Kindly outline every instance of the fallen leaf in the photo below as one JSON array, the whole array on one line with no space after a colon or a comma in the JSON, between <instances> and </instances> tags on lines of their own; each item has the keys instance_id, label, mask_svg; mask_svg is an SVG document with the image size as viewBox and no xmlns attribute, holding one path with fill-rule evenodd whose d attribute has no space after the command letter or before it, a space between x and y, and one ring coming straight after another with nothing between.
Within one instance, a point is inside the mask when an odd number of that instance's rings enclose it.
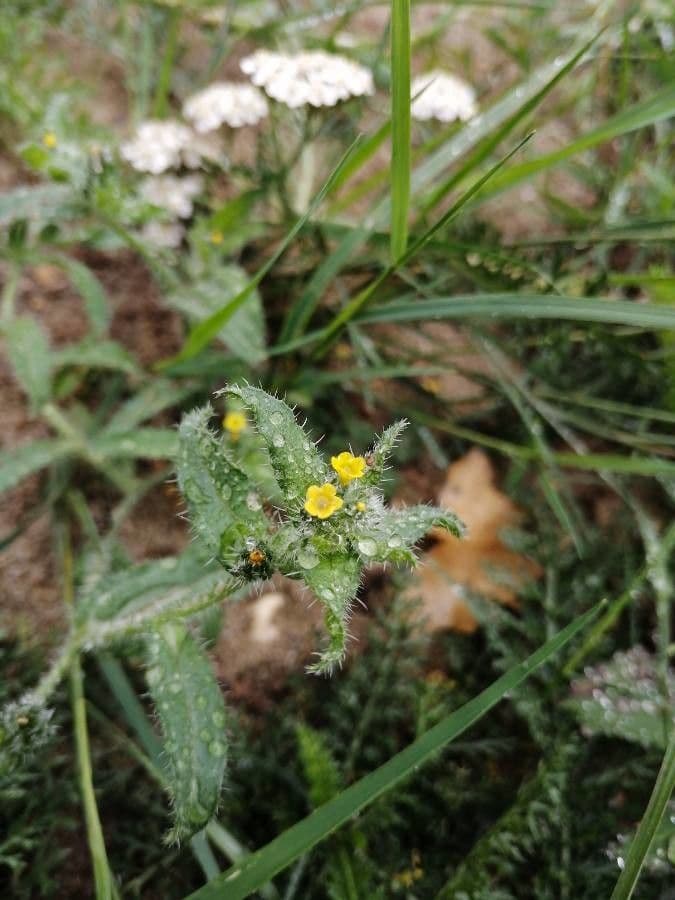
<instances>
[{"instance_id":1,"label":"fallen leaf","mask_svg":"<svg viewBox=\"0 0 675 900\"><path fill-rule=\"evenodd\" d=\"M464 599L469 592L517 608L517 592L526 581L541 574L538 564L505 546L501 538L504 529L517 525L521 517L519 508L495 486L495 474L488 456L476 447L448 468L446 479L437 499L440 506L452 509L467 525L468 535L460 540L440 530L434 532L436 543L424 555L409 591L410 595L420 600L419 615L429 631L450 629L466 633L474 632L479 624Z\"/></svg>"}]
</instances>

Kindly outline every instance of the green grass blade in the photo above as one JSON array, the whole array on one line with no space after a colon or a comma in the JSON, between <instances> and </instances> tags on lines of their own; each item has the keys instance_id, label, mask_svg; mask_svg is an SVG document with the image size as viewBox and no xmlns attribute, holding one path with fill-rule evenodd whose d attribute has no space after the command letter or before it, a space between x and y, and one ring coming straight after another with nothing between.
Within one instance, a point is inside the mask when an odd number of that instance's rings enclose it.
<instances>
[{"instance_id":1,"label":"green grass blade","mask_svg":"<svg viewBox=\"0 0 675 900\"><path fill-rule=\"evenodd\" d=\"M580 50L585 49L589 41L599 30L595 22L583 33L570 51L555 58L552 62L536 70L526 81L519 83L489 109L473 120L471 127L465 127L444 144L434 153L428 156L415 170L412 177L412 189L416 194L432 185L438 177L442 175L447 168L461 158L515 115L534 97L541 93L560 71L569 67L570 61L579 56Z\"/></svg>"},{"instance_id":2,"label":"green grass blade","mask_svg":"<svg viewBox=\"0 0 675 900\"><path fill-rule=\"evenodd\" d=\"M543 319L585 322L632 326L654 329L675 329L675 308L620 300L566 297L555 295L522 295L514 293L459 295L452 297L436 298L418 302L394 302L372 309L357 318L360 323L391 322L405 322L421 320L473 318L502 319Z\"/></svg>"},{"instance_id":3,"label":"green grass blade","mask_svg":"<svg viewBox=\"0 0 675 900\"><path fill-rule=\"evenodd\" d=\"M611 896L611 900L630 900L638 881L641 869L675 787L675 728L671 733L671 737L644 816L630 845L623 869Z\"/></svg>"},{"instance_id":4,"label":"green grass blade","mask_svg":"<svg viewBox=\"0 0 675 900\"><path fill-rule=\"evenodd\" d=\"M552 657L597 615L604 604L598 604L565 628L523 662L511 669L475 698L448 716L383 765L348 788L272 841L266 846L230 869L211 883L190 895L190 900L243 900L378 797L408 776L456 737L477 721L502 699L506 693L513 690L537 668Z\"/></svg>"},{"instance_id":5,"label":"green grass blade","mask_svg":"<svg viewBox=\"0 0 675 900\"><path fill-rule=\"evenodd\" d=\"M670 85L650 99L640 102L617 114L601 125L563 147L541 157L517 165L502 173L493 180L490 190L480 199L484 200L533 176L575 155L620 136L651 125L675 115L675 85Z\"/></svg>"},{"instance_id":6,"label":"green grass blade","mask_svg":"<svg viewBox=\"0 0 675 900\"><path fill-rule=\"evenodd\" d=\"M437 205L443 198L487 157L543 100L550 92L583 58L598 38L599 34L594 36L566 61L562 68L554 69L552 76L540 89L498 127L469 154L462 166L433 191L424 204L425 213Z\"/></svg>"},{"instance_id":7,"label":"green grass blade","mask_svg":"<svg viewBox=\"0 0 675 900\"><path fill-rule=\"evenodd\" d=\"M161 368L191 359L212 340L231 317L245 302L265 276L273 267L307 222L317 210L325 198L331 191L344 166L349 162L352 154L362 142L360 135L351 145L305 212L295 223L270 259L263 265L246 286L220 309L199 323L191 332L182 350L176 356L159 363Z\"/></svg>"},{"instance_id":8,"label":"green grass blade","mask_svg":"<svg viewBox=\"0 0 675 900\"><path fill-rule=\"evenodd\" d=\"M399 268L407 264L434 236L456 218L467 203L482 189L485 184L533 135L529 135L464 192L454 204L430 227L393 263L388 267L341 310L323 332L322 343L314 355L322 355L338 332L348 324L369 302L380 285Z\"/></svg>"},{"instance_id":9,"label":"green grass blade","mask_svg":"<svg viewBox=\"0 0 675 900\"><path fill-rule=\"evenodd\" d=\"M407 247L410 194L411 162L410 130L411 125L410 68L411 63L410 0L392 0L391 9L391 110L392 132L391 181L391 236L390 251L392 263L396 263L403 255Z\"/></svg>"}]
</instances>

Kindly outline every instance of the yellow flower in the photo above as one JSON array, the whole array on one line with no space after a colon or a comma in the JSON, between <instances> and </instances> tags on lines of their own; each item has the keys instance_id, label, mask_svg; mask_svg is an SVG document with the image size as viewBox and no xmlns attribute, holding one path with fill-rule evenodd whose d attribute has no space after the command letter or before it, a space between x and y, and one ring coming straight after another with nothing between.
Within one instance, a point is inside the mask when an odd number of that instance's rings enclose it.
<instances>
[{"instance_id":1,"label":"yellow flower","mask_svg":"<svg viewBox=\"0 0 675 900\"><path fill-rule=\"evenodd\" d=\"M223 241L223 233L217 230L213 230L210 235L210 242L215 245L220 245Z\"/></svg>"},{"instance_id":2,"label":"yellow flower","mask_svg":"<svg viewBox=\"0 0 675 900\"><path fill-rule=\"evenodd\" d=\"M367 507L366 508L366 503L363 501L358 501L355 503L355 507L356 511L361 512L365 512Z\"/></svg>"},{"instance_id":3,"label":"yellow flower","mask_svg":"<svg viewBox=\"0 0 675 900\"><path fill-rule=\"evenodd\" d=\"M326 519L342 507L344 501L337 494L335 486L329 483L321 485L312 485L307 489L304 509L310 515L322 519Z\"/></svg>"},{"instance_id":4,"label":"yellow flower","mask_svg":"<svg viewBox=\"0 0 675 900\"><path fill-rule=\"evenodd\" d=\"M366 460L360 456L354 456L350 451L343 451L337 456L331 457L331 465L338 475L342 484L345 485L355 479L360 478L365 474L366 466Z\"/></svg>"},{"instance_id":5,"label":"yellow flower","mask_svg":"<svg viewBox=\"0 0 675 900\"><path fill-rule=\"evenodd\" d=\"M247 419L244 413L240 411L229 411L225 416L222 423L225 430L228 431L233 440L237 440L241 434L247 427Z\"/></svg>"},{"instance_id":6,"label":"yellow flower","mask_svg":"<svg viewBox=\"0 0 675 900\"><path fill-rule=\"evenodd\" d=\"M45 133L42 139L43 143L47 148L52 149L56 147L58 143L57 137L55 133L50 131Z\"/></svg>"}]
</instances>

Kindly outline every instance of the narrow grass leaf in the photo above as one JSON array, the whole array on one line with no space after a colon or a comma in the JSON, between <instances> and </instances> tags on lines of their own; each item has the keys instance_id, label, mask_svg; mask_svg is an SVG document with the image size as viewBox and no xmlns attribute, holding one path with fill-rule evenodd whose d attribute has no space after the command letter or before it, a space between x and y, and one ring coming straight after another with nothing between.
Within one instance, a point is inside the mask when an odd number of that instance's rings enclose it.
<instances>
[{"instance_id":1,"label":"narrow grass leaf","mask_svg":"<svg viewBox=\"0 0 675 900\"><path fill-rule=\"evenodd\" d=\"M424 203L424 212L427 212L434 207L458 184L480 164L543 100L550 92L584 57L600 35L595 35L565 62L562 68L554 68L552 76L540 89L498 127L470 153L460 168L438 186Z\"/></svg>"},{"instance_id":2,"label":"narrow grass leaf","mask_svg":"<svg viewBox=\"0 0 675 900\"><path fill-rule=\"evenodd\" d=\"M480 178L429 228L393 263L388 267L338 313L324 331L322 345L315 353L321 356L335 335L366 306L373 296L377 288L392 274L399 268L405 265L440 231L459 215L462 209L482 188L485 184L533 135L528 135L516 147L500 160L484 175Z\"/></svg>"},{"instance_id":3,"label":"narrow grass leaf","mask_svg":"<svg viewBox=\"0 0 675 900\"><path fill-rule=\"evenodd\" d=\"M599 604L573 622L524 661L511 669L475 698L448 716L379 768L352 785L258 851L237 864L211 883L190 895L191 900L243 900L280 872L381 795L409 776L447 744L481 718L503 698L564 646L596 616L603 606Z\"/></svg>"},{"instance_id":4,"label":"narrow grass leaf","mask_svg":"<svg viewBox=\"0 0 675 900\"><path fill-rule=\"evenodd\" d=\"M495 178L482 200L486 200L490 197L519 183L575 155L620 136L654 124L675 115L675 85L670 85L648 100L640 102L617 114L598 127L555 151L538 158L520 164L503 173Z\"/></svg>"},{"instance_id":5,"label":"narrow grass leaf","mask_svg":"<svg viewBox=\"0 0 675 900\"><path fill-rule=\"evenodd\" d=\"M664 815L675 786L675 729L673 729L652 794L643 818L630 845L623 869L611 896L611 900L630 900L638 881L640 873L659 825Z\"/></svg>"},{"instance_id":6,"label":"narrow grass leaf","mask_svg":"<svg viewBox=\"0 0 675 900\"><path fill-rule=\"evenodd\" d=\"M391 176L391 238L390 251L392 263L396 263L404 253L407 245L410 196L411 158L410 136L411 122L410 70L411 62L410 13L410 0L392 0L391 7L391 111L392 133Z\"/></svg>"},{"instance_id":7,"label":"narrow grass leaf","mask_svg":"<svg viewBox=\"0 0 675 900\"><path fill-rule=\"evenodd\" d=\"M372 309L358 317L359 323L403 322L438 319L481 318L494 319L546 319L564 321L593 322L640 327L652 329L675 329L675 307L667 307L621 300L609 300L598 298L579 298L554 295L533 295L509 293L459 295L416 302L391 303Z\"/></svg>"}]
</instances>

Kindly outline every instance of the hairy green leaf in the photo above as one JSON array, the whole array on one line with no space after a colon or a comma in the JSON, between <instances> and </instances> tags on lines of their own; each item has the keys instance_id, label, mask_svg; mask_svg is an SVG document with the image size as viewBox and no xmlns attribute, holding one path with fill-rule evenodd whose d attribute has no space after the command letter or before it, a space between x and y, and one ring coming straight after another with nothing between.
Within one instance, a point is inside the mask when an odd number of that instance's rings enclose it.
<instances>
[{"instance_id":1,"label":"hairy green leaf","mask_svg":"<svg viewBox=\"0 0 675 900\"><path fill-rule=\"evenodd\" d=\"M172 803L174 824L166 839L172 843L187 839L207 824L217 809L226 764L227 740L225 729L227 719L223 697L208 660L185 627L177 622L163 626L148 641L148 666L146 677L164 736L164 767Z\"/></svg>"}]
</instances>

